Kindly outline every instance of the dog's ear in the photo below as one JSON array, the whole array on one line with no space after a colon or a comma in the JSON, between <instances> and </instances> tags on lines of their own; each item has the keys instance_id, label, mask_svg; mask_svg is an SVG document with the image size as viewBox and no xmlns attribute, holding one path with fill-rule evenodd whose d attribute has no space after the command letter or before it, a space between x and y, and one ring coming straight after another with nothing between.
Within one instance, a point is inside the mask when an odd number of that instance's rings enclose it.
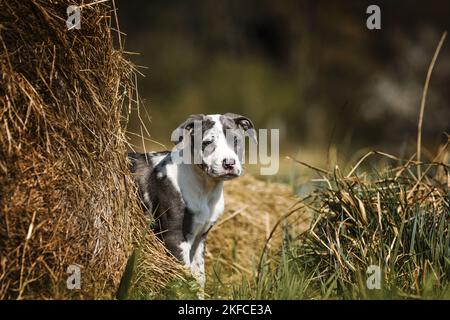
<instances>
[{"instance_id":1,"label":"dog's ear","mask_svg":"<svg viewBox=\"0 0 450 320\"><path fill-rule=\"evenodd\" d=\"M251 139L253 139L257 144L257 140L256 131L254 127L253 122L247 117L238 114L232 113L227 113L223 115L233 120L236 124L239 127L247 133Z\"/></svg>"},{"instance_id":2,"label":"dog's ear","mask_svg":"<svg viewBox=\"0 0 450 320\"><path fill-rule=\"evenodd\" d=\"M179 143L183 140L184 137L186 132L192 133L194 128L194 125L195 121L200 121L204 120L205 115L203 114L193 114L195 115L191 115L173 131L172 136L172 141L175 145Z\"/></svg>"}]
</instances>

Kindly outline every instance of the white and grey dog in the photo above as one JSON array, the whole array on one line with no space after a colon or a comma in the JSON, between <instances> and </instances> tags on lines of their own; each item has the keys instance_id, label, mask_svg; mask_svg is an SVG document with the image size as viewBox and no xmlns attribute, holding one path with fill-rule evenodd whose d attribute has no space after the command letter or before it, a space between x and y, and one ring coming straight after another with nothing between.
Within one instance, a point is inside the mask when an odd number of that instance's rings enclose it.
<instances>
[{"instance_id":1,"label":"white and grey dog","mask_svg":"<svg viewBox=\"0 0 450 320\"><path fill-rule=\"evenodd\" d=\"M231 113L220 115L192 115L175 130L171 140L176 144L176 148L171 152L129 153L132 164L132 172L135 174L143 206L147 213L153 215L156 221L154 229L173 256L180 260L185 266L189 268L203 288L205 283L204 264L205 241L208 232L224 210L223 181L241 176L243 169L242 164L245 136L249 136L256 144L256 135L252 121L246 117Z\"/></svg>"}]
</instances>

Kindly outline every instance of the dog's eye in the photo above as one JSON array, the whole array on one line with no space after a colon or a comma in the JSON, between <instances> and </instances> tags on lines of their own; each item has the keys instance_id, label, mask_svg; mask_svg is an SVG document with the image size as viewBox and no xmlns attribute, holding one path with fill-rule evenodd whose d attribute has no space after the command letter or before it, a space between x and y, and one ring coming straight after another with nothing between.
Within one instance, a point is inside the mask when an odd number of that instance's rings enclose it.
<instances>
[{"instance_id":1,"label":"dog's eye","mask_svg":"<svg viewBox=\"0 0 450 320\"><path fill-rule=\"evenodd\" d=\"M202 145L203 149L205 148L213 142L214 141L210 140L208 141L203 141Z\"/></svg>"}]
</instances>

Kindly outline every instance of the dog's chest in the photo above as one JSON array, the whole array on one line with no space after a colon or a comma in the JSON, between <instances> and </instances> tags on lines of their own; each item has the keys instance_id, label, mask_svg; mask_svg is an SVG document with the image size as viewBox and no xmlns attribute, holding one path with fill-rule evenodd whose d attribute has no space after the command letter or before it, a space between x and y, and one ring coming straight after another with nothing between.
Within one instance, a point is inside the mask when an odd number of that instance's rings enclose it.
<instances>
[{"instance_id":1,"label":"dog's chest","mask_svg":"<svg viewBox=\"0 0 450 320\"><path fill-rule=\"evenodd\" d=\"M212 227L224 210L224 201L222 188L208 194L201 194L194 192L191 190L187 190L182 194L187 208L191 214L191 220L189 234L195 238L204 234Z\"/></svg>"}]
</instances>

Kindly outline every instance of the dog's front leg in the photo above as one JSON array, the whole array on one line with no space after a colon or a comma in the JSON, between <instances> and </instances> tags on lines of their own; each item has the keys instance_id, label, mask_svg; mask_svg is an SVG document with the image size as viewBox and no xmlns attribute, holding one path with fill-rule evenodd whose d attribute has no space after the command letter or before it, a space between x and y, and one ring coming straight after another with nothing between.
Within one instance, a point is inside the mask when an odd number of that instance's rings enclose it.
<instances>
[{"instance_id":1,"label":"dog's front leg","mask_svg":"<svg viewBox=\"0 0 450 320\"><path fill-rule=\"evenodd\" d=\"M205 282L205 271L204 258L204 254L205 238L201 239L199 243L196 251L193 257L191 264L191 268L190 268L192 273L199 283L202 288L204 288Z\"/></svg>"},{"instance_id":2,"label":"dog's front leg","mask_svg":"<svg viewBox=\"0 0 450 320\"><path fill-rule=\"evenodd\" d=\"M168 231L164 233L163 238L165 244L170 253L186 267L190 268L191 263L190 258L191 242L186 240L183 234L180 230L174 230Z\"/></svg>"},{"instance_id":3,"label":"dog's front leg","mask_svg":"<svg viewBox=\"0 0 450 320\"><path fill-rule=\"evenodd\" d=\"M195 252L193 256L190 268L192 274L196 279L200 286L200 290L198 294L198 298L200 299L204 299L205 276L204 250L205 248L205 239L203 236L201 240L200 240Z\"/></svg>"}]
</instances>

